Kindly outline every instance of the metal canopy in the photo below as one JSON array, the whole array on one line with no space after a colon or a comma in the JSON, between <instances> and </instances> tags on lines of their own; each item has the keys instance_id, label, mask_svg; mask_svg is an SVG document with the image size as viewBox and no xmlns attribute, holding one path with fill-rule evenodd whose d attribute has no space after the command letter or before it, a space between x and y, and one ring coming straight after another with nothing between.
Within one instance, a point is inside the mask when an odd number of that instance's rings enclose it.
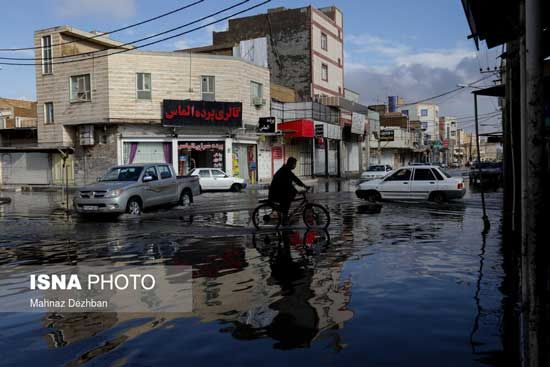
<instances>
[{"instance_id":1,"label":"metal canopy","mask_svg":"<svg viewBox=\"0 0 550 367\"><path fill-rule=\"evenodd\" d=\"M505 97L505 85L503 84L499 84L501 85L498 85L482 89L476 90L472 92L474 95L481 96L503 97Z\"/></svg>"}]
</instances>

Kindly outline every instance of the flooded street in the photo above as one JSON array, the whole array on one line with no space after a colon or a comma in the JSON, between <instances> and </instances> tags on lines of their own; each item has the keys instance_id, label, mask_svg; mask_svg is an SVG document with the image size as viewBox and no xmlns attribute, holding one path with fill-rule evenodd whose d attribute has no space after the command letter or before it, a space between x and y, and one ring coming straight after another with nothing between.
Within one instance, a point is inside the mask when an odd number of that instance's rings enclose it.
<instances>
[{"instance_id":1,"label":"flooded street","mask_svg":"<svg viewBox=\"0 0 550 367\"><path fill-rule=\"evenodd\" d=\"M279 232L257 232L250 222L250 213L267 192L250 190L239 193L206 193L197 198L191 208L158 209L136 218L127 216L108 221L93 221L67 216L59 207L62 197L57 193L1 193L12 200L11 204L0 206L0 261L4 271L18 265L85 264L104 259L120 264L167 264L190 265L193 270L193 310L189 313L134 314L130 313L0 313L0 364L8 366L124 366L188 365L193 366L297 365L446 366L495 366L502 362L502 307L505 298L500 289L503 279L500 226L501 216L501 193L493 192L486 195L491 230L484 240L482 234L480 195L469 191L463 200L445 204L422 202L385 202L379 212L355 196L353 181L318 183L311 198L329 208L332 219L328 232L307 231L301 222Z\"/></svg>"}]
</instances>

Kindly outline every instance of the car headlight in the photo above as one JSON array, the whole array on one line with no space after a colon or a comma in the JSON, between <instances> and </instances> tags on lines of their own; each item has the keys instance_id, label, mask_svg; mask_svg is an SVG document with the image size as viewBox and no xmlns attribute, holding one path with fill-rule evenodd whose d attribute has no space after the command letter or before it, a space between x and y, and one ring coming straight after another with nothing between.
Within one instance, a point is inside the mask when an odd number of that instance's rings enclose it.
<instances>
[{"instance_id":1,"label":"car headlight","mask_svg":"<svg viewBox=\"0 0 550 367\"><path fill-rule=\"evenodd\" d=\"M120 196L124 191L124 189L114 189L116 190L111 190L106 193L104 197L107 198L112 198Z\"/></svg>"}]
</instances>

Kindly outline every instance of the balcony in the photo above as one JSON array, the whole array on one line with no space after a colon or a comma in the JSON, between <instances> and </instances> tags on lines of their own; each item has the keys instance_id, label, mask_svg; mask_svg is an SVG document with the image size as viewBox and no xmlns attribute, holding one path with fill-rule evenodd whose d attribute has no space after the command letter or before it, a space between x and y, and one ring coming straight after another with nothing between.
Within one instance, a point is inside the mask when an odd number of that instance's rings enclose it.
<instances>
[{"instance_id":1,"label":"balcony","mask_svg":"<svg viewBox=\"0 0 550 367\"><path fill-rule=\"evenodd\" d=\"M20 130L37 129L37 119L33 117L15 117L15 119L9 119L5 117L0 117L0 130L13 130L22 129Z\"/></svg>"}]
</instances>

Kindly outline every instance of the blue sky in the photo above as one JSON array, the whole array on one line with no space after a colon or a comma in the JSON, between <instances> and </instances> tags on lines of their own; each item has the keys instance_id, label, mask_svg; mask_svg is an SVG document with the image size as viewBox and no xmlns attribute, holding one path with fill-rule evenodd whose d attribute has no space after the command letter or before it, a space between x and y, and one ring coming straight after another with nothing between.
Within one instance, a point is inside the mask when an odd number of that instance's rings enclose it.
<instances>
[{"instance_id":1,"label":"blue sky","mask_svg":"<svg viewBox=\"0 0 550 367\"><path fill-rule=\"evenodd\" d=\"M484 48L476 53L473 42L467 39L469 31L463 12L460 0L389 0L377 1L365 0L295 1L273 0L272 2L252 11L251 15L277 6L296 7L312 4L317 7L337 5L344 13L345 59L346 86L361 93L363 102L368 103L384 102L386 95L400 95L411 101L438 94L456 87L456 83L466 83L481 78L479 67L495 67L500 50L488 50ZM192 2L193 0L19 0L4 3L0 25L0 48L32 46L33 31L58 25L70 25L86 30L109 30L147 18ZM239 1L207 0L197 6L148 25L114 34L112 38L128 41L185 23L233 4ZM35 99L34 68L27 66L2 66L0 73L0 97ZM155 50L172 50L178 48L208 44L211 39L211 31L224 29L225 21L181 38L152 46ZM469 91L464 91L438 101L442 114L464 116L472 114L472 101ZM495 111L496 101L482 101L481 112ZM32 56L28 51L15 54L2 53L2 55L27 57ZM251 0L249 5L262 1ZM479 85L489 85L488 80Z\"/></svg>"}]
</instances>

